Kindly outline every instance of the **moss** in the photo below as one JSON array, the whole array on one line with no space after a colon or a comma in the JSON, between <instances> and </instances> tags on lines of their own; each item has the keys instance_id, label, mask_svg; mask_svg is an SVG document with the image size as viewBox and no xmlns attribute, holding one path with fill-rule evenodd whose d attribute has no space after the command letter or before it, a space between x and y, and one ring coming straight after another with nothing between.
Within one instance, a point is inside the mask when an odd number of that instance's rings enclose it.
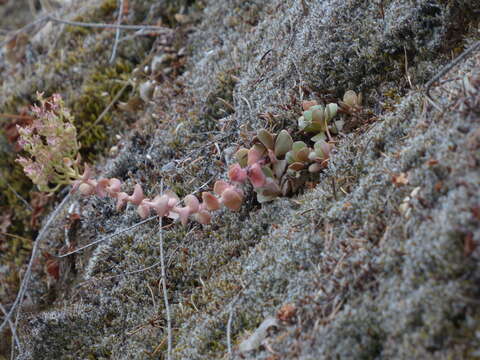
<instances>
[{"instance_id":1,"label":"moss","mask_svg":"<svg viewBox=\"0 0 480 360\"><path fill-rule=\"evenodd\" d=\"M175 15L181 13L181 10L185 9L192 8L198 9L202 7L201 1L195 0L168 0L164 1L159 12L159 15L163 23L170 27L174 27L178 25L178 21L176 20Z\"/></svg>"},{"instance_id":2,"label":"moss","mask_svg":"<svg viewBox=\"0 0 480 360\"><path fill-rule=\"evenodd\" d=\"M79 139L82 144L81 154L89 161L93 161L96 154L100 153L107 143L109 138L106 132L107 127L111 128L112 122L112 112L103 117L101 122L95 122L128 80L130 76L133 66L130 62L120 59L114 65L106 67L102 66L98 67L92 71L91 75L85 80L80 90L80 94L73 102L72 112L75 119L75 125L79 134ZM128 97L128 91L125 91L122 95L119 100L124 102Z\"/></svg>"},{"instance_id":3,"label":"moss","mask_svg":"<svg viewBox=\"0 0 480 360\"><path fill-rule=\"evenodd\" d=\"M100 6L96 12L95 10L95 12L100 19L104 19L111 15L117 10L119 2L116 0L104 0Z\"/></svg>"},{"instance_id":4,"label":"moss","mask_svg":"<svg viewBox=\"0 0 480 360\"><path fill-rule=\"evenodd\" d=\"M85 37L93 32L92 28L86 27L67 25L65 29L65 32L74 38L78 39L79 38L83 38ZM80 19L75 20L80 22Z\"/></svg>"},{"instance_id":5,"label":"moss","mask_svg":"<svg viewBox=\"0 0 480 360\"><path fill-rule=\"evenodd\" d=\"M206 115L207 117L204 122L207 127L207 130L211 130L215 128L218 120L227 116L233 113L233 91L237 82L238 68L231 68L224 71L220 71L216 76L214 89L207 97L205 101L207 108Z\"/></svg>"}]
</instances>

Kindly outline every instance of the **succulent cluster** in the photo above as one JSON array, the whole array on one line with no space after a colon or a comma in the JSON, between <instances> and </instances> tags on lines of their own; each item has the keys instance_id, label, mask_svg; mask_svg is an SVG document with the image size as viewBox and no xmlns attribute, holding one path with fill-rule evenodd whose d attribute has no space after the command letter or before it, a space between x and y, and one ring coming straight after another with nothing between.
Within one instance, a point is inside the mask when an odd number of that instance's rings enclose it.
<instances>
[{"instance_id":1,"label":"succulent cluster","mask_svg":"<svg viewBox=\"0 0 480 360\"><path fill-rule=\"evenodd\" d=\"M281 195L286 195L297 190L303 182L302 170L306 169L310 172L317 172L326 166L332 146L322 139L316 142L313 149L308 147L303 141L294 142L291 136L286 130L282 130L276 135L262 129L257 134L254 140L254 144L250 149L242 148L237 151L235 155L237 162L230 167L228 174L230 181L238 183L244 183L248 180L252 185L257 194L257 200L261 203L270 201Z\"/></svg>"},{"instance_id":2,"label":"succulent cluster","mask_svg":"<svg viewBox=\"0 0 480 360\"><path fill-rule=\"evenodd\" d=\"M298 118L298 127L303 131L316 134L312 139L312 141L325 140L325 133L330 139L330 132L335 134L342 130L344 123L342 120L331 122L332 119L336 116L338 109L338 105L335 103L330 103L325 106L316 103L316 101L307 101L303 103L304 113Z\"/></svg>"},{"instance_id":3,"label":"succulent cluster","mask_svg":"<svg viewBox=\"0 0 480 360\"><path fill-rule=\"evenodd\" d=\"M168 191L161 195L157 195L152 199L146 198L141 185L136 184L131 195L121 191L122 184L120 180L115 178L108 179L104 178L97 180L91 178L91 173L90 168L86 166L83 175L73 182L73 191L78 190L82 194L86 196L95 195L102 197L109 196L117 200L116 208L118 212L129 202L137 207L137 212L142 218L146 218L152 214L152 212L161 217L168 217L175 220L179 219L184 226L189 219L193 219L202 224L208 224L211 220L211 212L220 209L222 205L233 211L239 210L243 200L243 192L233 185L221 180L216 181L214 188L214 194L207 192L202 192L202 198L203 202L200 202L197 197L191 194L187 196L181 201L175 193ZM180 206L183 202L184 206Z\"/></svg>"},{"instance_id":4,"label":"succulent cluster","mask_svg":"<svg viewBox=\"0 0 480 360\"><path fill-rule=\"evenodd\" d=\"M313 147L309 147L304 141L294 141L288 131L282 130L277 134L273 134L264 129L259 131L253 140L253 145L250 149L240 148L235 155L237 162L230 167L228 174L230 181L238 183L244 183L248 180L252 185L257 194L257 200L261 203L270 201L279 196L295 192L304 181L306 170L311 173L315 173L326 167L333 145L326 140L331 140L331 133L337 134L343 127L343 120L330 122L337 115L338 104L332 103L325 106L320 105L315 101L305 101L303 105L304 112L298 120L299 127L304 132L317 134L310 139L314 142Z\"/></svg>"},{"instance_id":5,"label":"succulent cluster","mask_svg":"<svg viewBox=\"0 0 480 360\"><path fill-rule=\"evenodd\" d=\"M80 146L77 140L77 132L73 122L73 118L70 113L65 107L60 95L56 94L47 99L43 99L43 94L37 92L37 98L40 106L33 106L32 111L34 119L30 126L21 127L17 125L19 136L18 144L30 155L30 158L20 157L17 160L23 167L26 174L39 189L44 192L53 192L63 185L69 184L79 176L79 165L80 159L78 153Z\"/></svg>"},{"instance_id":6,"label":"succulent cluster","mask_svg":"<svg viewBox=\"0 0 480 360\"><path fill-rule=\"evenodd\" d=\"M221 180L215 182L213 192L203 192L200 200L192 194L180 200L175 193L168 191L151 199L145 196L141 185L136 184L131 195L121 190L122 184L119 179L94 179L90 168L86 164L82 175L79 170L78 142L72 117L64 107L60 95L56 94L46 100L39 93L40 106L33 107L34 122L31 126L19 127L20 138L19 143L30 155L29 159L21 157L17 161L23 165L26 173L41 190L51 192L66 184L73 184L73 190L87 196L110 197L116 199L116 207L118 212L128 203L135 205L140 216L144 219L154 213L162 217L166 216L185 224L192 218L202 224L208 224L211 220L211 212L220 209L222 205L233 211L239 211L245 195L239 185L250 182L257 194L257 198L260 203L270 201L281 195L286 195L296 191L304 182L307 173L316 173L326 167L333 147L331 133L335 134L343 128L343 120L331 121L337 115L338 105L333 103L323 106L314 101L307 101L303 103L304 112L298 120L300 130L315 134L311 139L313 146L309 147L304 141L294 142L289 132L283 129L276 135L262 128L255 136L251 148L241 148L235 153L236 163L229 167L228 177L232 183ZM340 105L344 110L360 108L361 96L352 91L347 91Z\"/></svg>"},{"instance_id":7,"label":"succulent cluster","mask_svg":"<svg viewBox=\"0 0 480 360\"><path fill-rule=\"evenodd\" d=\"M349 90L345 92L343 99L344 100L340 102L340 104L343 108L352 109L359 109L361 108L362 100L362 93L356 94L356 92L352 90Z\"/></svg>"}]
</instances>

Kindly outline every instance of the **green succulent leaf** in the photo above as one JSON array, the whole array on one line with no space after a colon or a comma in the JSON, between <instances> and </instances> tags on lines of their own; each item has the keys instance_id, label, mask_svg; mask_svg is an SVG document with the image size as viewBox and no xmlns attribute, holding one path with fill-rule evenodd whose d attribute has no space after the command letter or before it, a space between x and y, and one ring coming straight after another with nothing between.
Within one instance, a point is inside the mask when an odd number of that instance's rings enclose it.
<instances>
[{"instance_id":1,"label":"green succulent leaf","mask_svg":"<svg viewBox=\"0 0 480 360\"><path fill-rule=\"evenodd\" d=\"M293 153L295 154L302 149L307 147L307 145L302 141L297 141L293 143L292 148Z\"/></svg>"},{"instance_id":2,"label":"green succulent leaf","mask_svg":"<svg viewBox=\"0 0 480 360\"><path fill-rule=\"evenodd\" d=\"M284 173L287 167L287 161L286 159L284 160L279 160L274 164L273 165L273 171L275 175L275 176L278 180ZM288 156L288 153L287 154Z\"/></svg>"},{"instance_id":3,"label":"green succulent leaf","mask_svg":"<svg viewBox=\"0 0 480 360\"><path fill-rule=\"evenodd\" d=\"M271 149L272 151L274 148L274 136L266 130L265 129L261 129L257 134L257 137L260 141L267 149Z\"/></svg>"},{"instance_id":4,"label":"green succulent leaf","mask_svg":"<svg viewBox=\"0 0 480 360\"><path fill-rule=\"evenodd\" d=\"M303 116L305 120L305 122L310 123L313 121L313 111L311 110L306 110L308 111L304 111Z\"/></svg>"},{"instance_id":5,"label":"green succulent leaf","mask_svg":"<svg viewBox=\"0 0 480 360\"><path fill-rule=\"evenodd\" d=\"M313 142L317 142L322 140L324 141L326 140L326 136L324 132L322 132L318 134L311 138L311 139Z\"/></svg>"},{"instance_id":6,"label":"green succulent leaf","mask_svg":"<svg viewBox=\"0 0 480 360\"><path fill-rule=\"evenodd\" d=\"M248 152L249 150L245 148L241 147L235 154L235 158L239 164L242 168L247 166Z\"/></svg>"},{"instance_id":7,"label":"green succulent leaf","mask_svg":"<svg viewBox=\"0 0 480 360\"><path fill-rule=\"evenodd\" d=\"M274 173L273 173L271 168L268 166L264 166L261 168L263 173L266 177L274 178Z\"/></svg>"},{"instance_id":8,"label":"green succulent leaf","mask_svg":"<svg viewBox=\"0 0 480 360\"><path fill-rule=\"evenodd\" d=\"M312 118L314 123L323 123L325 119L325 112L322 108L322 110L314 110L312 113Z\"/></svg>"},{"instance_id":9,"label":"green succulent leaf","mask_svg":"<svg viewBox=\"0 0 480 360\"><path fill-rule=\"evenodd\" d=\"M293 140L288 131L284 130L282 130L277 136L275 143L275 154L278 158L284 155L289 151L291 150L293 144Z\"/></svg>"},{"instance_id":10,"label":"green succulent leaf","mask_svg":"<svg viewBox=\"0 0 480 360\"><path fill-rule=\"evenodd\" d=\"M330 103L326 106L325 111L325 117L327 122L331 120L332 118L336 116L338 108L338 105L335 103Z\"/></svg>"},{"instance_id":11,"label":"green succulent leaf","mask_svg":"<svg viewBox=\"0 0 480 360\"><path fill-rule=\"evenodd\" d=\"M294 154L293 151L289 151L285 156L285 160L286 160L288 164L290 164L294 162L295 162Z\"/></svg>"}]
</instances>

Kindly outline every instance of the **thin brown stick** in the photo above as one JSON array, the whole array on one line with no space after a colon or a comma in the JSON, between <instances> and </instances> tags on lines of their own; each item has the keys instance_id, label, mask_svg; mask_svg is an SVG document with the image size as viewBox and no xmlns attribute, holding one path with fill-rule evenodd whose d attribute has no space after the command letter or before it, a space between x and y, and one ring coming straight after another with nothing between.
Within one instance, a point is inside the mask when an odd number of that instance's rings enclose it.
<instances>
[{"instance_id":1,"label":"thin brown stick","mask_svg":"<svg viewBox=\"0 0 480 360\"><path fill-rule=\"evenodd\" d=\"M27 30L35 25L36 25L44 21L48 20L48 16L44 16L14 31L1 42L0 43L0 47L2 47L14 38L14 37L22 32Z\"/></svg>"},{"instance_id":2,"label":"thin brown stick","mask_svg":"<svg viewBox=\"0 0 480 360\"><path fill-rule=\"evenodd\" d=\"M33 211L33 209L31 205L12 187L5 178L1 172L0 174L0 178L2 178L4 182L7 187L25 206L29 211Z\"/></svg>"},{"instance_id":3,"label":"thin brown stick","mask_svg":"<svg viewBox=\"0 0 480 360\"><path fill-rule=\"evenodd\" d=\"M118 92L112 100L107 106L93 123L85 129L79 134L79 138L80 138L87 133L104 118L116 102L119 100L123 93L130 84L127 82Z\"/></svg>"},{"instance_id":4,"label":"thin brown stick","mask_svg":"<svg viewBox=\"0 0 480 360\"><path fill-rule=\"evenodd\" d=\"M1 235L4 235L8 236L22 240L26 241L30 241L30 239L17 235L5 232L0 232Z\"/></svg>"},{"instance_id":5,"label":"thin brown stick","mask_svg":"<svg viewBox=\"0 0 480 360\"><path fill-rule=\"evenodd\" d=\"M230 359L234 358L233 357L232 345L231 338L231 328L233 320L234 310L236 304L240 297L241 293L240 291L231 302L229 308L229 317L227 323L227 328L226 332L227 340L227 351Z\"/></svg>"},{"instance_id":6,"label":"thin brown stick","mask_svg":"<svg viewBox=\"0 0 480 360\"><path fill-rule=\"evenodd\" d=\"M32 119L32 117L28 115L18 115L14 114L0 113L0 117L15 119L26 120Z\"/></svg>"},{"instance_id":7,"label":"thin brown stick","mask_svg":"<svg viewBox=\"0 0 480 360\"><path fill-rule=\"evenodd\" d=\"M81 247L74 250L65 254L57 255L53 255L54 257L61 258L66 257L84 250L90 247L100 243L106 241L115 237L131 230L141 225L157 218L159 217L156 215L150 217L135 224L131 226L121 230L113 234L104 237L100 239Z\"/></svg>"},{"instance_id":8,"label":"thin brown stick","mask_svg":"<svg viewBox=\"0 0 480 360\"><path fill-rule=\"evenodd\" d=\"M79 134L79 139L89 131L102 120L104 116L108 113L115 103L119 100L123 93L130 84L130 79L132 78L132 74L129 79L124 85L118 92L112 100L107 106L93 123L85 129ZM142 68L150 61L154 54L152 50L148 56L146 56L146 57L138 67L138 68Z\"/></svg>"}]
</instances>

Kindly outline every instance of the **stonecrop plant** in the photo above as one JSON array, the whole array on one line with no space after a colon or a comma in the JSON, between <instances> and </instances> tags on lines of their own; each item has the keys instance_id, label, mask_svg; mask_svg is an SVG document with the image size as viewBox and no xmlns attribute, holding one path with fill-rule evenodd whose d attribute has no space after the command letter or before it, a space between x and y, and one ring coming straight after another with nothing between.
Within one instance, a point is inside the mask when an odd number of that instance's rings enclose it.
<instances>
[{"instance_id":1,"label":"stonecrop plant","mask_svg":"<svg viewBox=\"0 0 480 360\"><path fill-rule=\"evenodd\" d=\"M230 167L228 174L231 181L237 183L243 183L249 181L257 194L257 200L261 203L270 201L281 195L285 196L297 190L305 182L306 169L310 173L317 173L327 166L329 157L334 145L326 141L332 139L331 133L337 134L343 128L343 121L330 122L337 114L338 106L334 103L329 103L324 107L315 101L305 101L303 105L304 112L298 120L299 129L307 133L316 133L311 139L314 143L313 148L309 147L304 141L294 141L288 131L282 130L277 134L273 134L264 129L258 131L256 136L253 140L253 145L250 149L242 148L237 151L235 155L237 162Z\"/></svg>"},{"instance_id":2,"label":"stonecrop plant","mask_svg":"<svg viewBox=\"0 0 480 360\"><path fill-rule=\"evenodd\" d=\"M80 158L78 154L80 146L77 140L77 132L73 122L73 117L65 107L60 95L54 94L50 99L44 99L42 94L38 92L37 96L40 106L32 106L33 122L30 126L23 127L17 126L19 134L19 144L31 157L20 157L16 160L22 165L26 174L39 189L44 192L54 192L64 185L69 184L80 176L79 169Z\"/></svg>"},{"instance_id":3,"label":"stonecrop plant","mask_svg":"<svg viewBox=\"0 0 480 360\"><path fill-rule=\"evenodd\" d=\"M77 133L73 123L73 118L65 107L60 95L56 94L45 100L42 94L38 94L39 106L32 106L33 123L25 127L18 126L19 144L30 157L20 157L16 160L22 165L26 174L41 191L54 192L64 185L72 185L72 191L77 191L86 196L110 197L116 200L116 208L118 212L129 203L135 206L140 217L147 218L154 213L161 217L168 217L186 224L190 218L202 224L211 223L212 213L224 206L232 211L238 211L241 207L244 197L244 185L249 182L257 195L257 200L261 203L295 192L305 181L307 173L316 173L326 167L333 147L331 134L337 134L343 128L343 120L331 121L337 114L338 106L334 102L323 106L314 101L303 102L304 111L297 124L303 132L316 134L311 138L314 147L309 147L304 141L294 142L289 132L283 129L276 135L264 129L260 130L253 139L251 149L241 148L235 153L236 163L230 166L228 173L229 182L222 180L216 180L212 192L203 192L200 200L193 194L188 195L182 200L173 192L167 191L151 199L146 197L140 184L135 184L132 195L122 191L122 181L116 178L93 178L91 168L86 164L82 167L79 153L80 145L77 140ZM341 106L360 106L361 97L352 92L346 92Z\"/></svg>"}]
</instances>

